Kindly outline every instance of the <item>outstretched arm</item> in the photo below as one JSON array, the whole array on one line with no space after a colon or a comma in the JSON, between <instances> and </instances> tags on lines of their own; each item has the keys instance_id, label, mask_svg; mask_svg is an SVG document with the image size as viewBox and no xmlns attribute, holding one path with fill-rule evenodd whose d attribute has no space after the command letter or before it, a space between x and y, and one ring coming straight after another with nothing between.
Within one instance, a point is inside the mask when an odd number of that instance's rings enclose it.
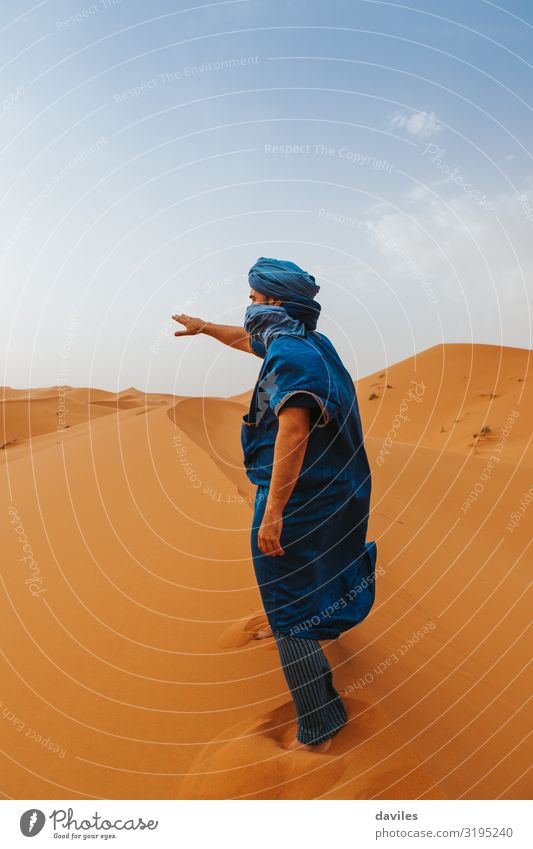
<instances>
[{"instance_id":1,"label":"outstretched arm","mask_svg":"<svg viewBox=\"0 0 533 849\"><path fill-rule=\"evenodd\" d=\"M190 316L183 314L176 314L171 317L186 327L185 330L175 332L174 336L182 336L195 335L201 333L211 336L222 343L249 353L254 353L250 343L250 337L247 331L243 327L230 325L217 324L205 321L200 318Z\"/></svg>"}]
</instances>

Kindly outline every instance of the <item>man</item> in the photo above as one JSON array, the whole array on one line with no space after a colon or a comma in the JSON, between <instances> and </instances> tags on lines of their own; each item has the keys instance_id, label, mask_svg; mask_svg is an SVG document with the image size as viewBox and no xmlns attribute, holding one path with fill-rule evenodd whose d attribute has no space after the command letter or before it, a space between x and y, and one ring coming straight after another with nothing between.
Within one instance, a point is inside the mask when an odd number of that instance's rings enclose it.
<instances>
[{"instance_id":1,"label":"man","mask_svg":"<svg viewBox=\"0 0 533 849\"><path fill-rule=\"evenodd\" d=\"M371 481L354 383L329 338L315 330L321 307L314 297L320 289L314 277L290 261L261 257L249 271L250 303L246 310L244 328L210 323L184 314L172 316L187 327L175 336L205 333L232 347L256 354L263 362L247 413L242 417L241 440L247 476L257 486L251 535L254 569L269 625L257 637L275 636L284 673L296 707L297 735L286 748L323 752L330 748L332 738L348 720L344 705L332 682L332 671L318 641L336 637L364 619L374 604L377 543L366 541Z\"/></svg>"}]
</instances>

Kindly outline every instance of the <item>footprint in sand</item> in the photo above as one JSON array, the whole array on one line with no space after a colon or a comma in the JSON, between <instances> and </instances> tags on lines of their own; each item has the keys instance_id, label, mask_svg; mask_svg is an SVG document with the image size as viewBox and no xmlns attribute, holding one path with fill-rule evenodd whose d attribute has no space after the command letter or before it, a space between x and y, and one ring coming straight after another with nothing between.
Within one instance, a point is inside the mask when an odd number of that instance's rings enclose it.
<instances>
[{"instance_id":1,"label":"footprint in sand","mask_svg":"<svg viewBox=\"0 0 533 849\"><path fill-rule=\"evenodd\" d=\"M249 718L227 728L205 746L191 764L187 775L183 777L176 798L189 799L413 799L421 798L446 799L446 795L437 778L427 771L407 739L396 730L394 721L379 703L375 703L369 693L358 697L350 695L342 696L349 722L332 738L332 746L325 753L316 753L305 750L287 751L284 745L294 737L296 727L294 705L291 700L255 718Z\"/></svg>"},{"instance_id":2,"label":"footprint in sand","mask_svg":"<svg viewBox=\"0 0 533 849\"><path fill-rule=\"evenodd\" d=\"M254 719L248 719L230 727L205 746L190 766L189 774L183 777L177 792L176 799L312 799L325 788L329 788L339 782L345 773L346 759L335 750L335 744L326 753L318 754L306 751L288 752L283 745L295 735L294 704L290 701Z\"/></svg>"},{"instance_id":3,"label":"footprint in sand","mask_svg":"<svg viewBox=\"0 0 533 849\"><path fill-rule=\"evenodd\" d=\"M270 648L276 648L274 636L257 639L254 635L258 632L263 632L268 626L268 622L264 614L258 614L239 620L223 631L219 638L219 647L226 649L238 648L245 645L250 642L265 645Z\"/></svg>"}]
</instances>

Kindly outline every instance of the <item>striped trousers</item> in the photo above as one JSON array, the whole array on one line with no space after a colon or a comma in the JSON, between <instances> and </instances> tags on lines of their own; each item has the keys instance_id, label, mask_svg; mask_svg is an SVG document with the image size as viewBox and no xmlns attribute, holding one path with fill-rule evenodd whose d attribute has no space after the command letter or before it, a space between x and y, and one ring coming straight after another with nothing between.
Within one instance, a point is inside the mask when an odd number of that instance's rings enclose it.
<instances>
[{"instance_id":1,"label":"striped trousers","mask_svg":"<svg viewBox=\"0 0 533 849\"><path fill-rule=\"evenodd\" d=\"M341 697L332 684L332 669L318 641L313 639L292 637L276 631L274 633L285 677L295 704L297 719L297 739L303 744L319 744L335 735L347 721L347 715Z\"/></svg>"}]
</instances>

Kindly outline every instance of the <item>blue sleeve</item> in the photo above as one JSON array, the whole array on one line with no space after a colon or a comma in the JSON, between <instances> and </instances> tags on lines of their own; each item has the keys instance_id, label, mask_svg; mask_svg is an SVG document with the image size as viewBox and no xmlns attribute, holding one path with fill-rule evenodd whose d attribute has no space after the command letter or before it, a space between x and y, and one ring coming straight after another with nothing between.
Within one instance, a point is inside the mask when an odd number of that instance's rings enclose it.
<instances>
[{"instance_id":1,"label":"blue sleeve","mask_svg":"<svg viewBox=\"0 0 533 849\"><path fill-rule=\"evenodd\" d=\"M316 422L321 420L322 409L316 397L313 395L302 392L297 392L294 394L289 395L285 401L281 405L278 410L278 414L284 407L301 407L310 408L310 423L314 425Z\"/></svg>"},{"instance_id":2,"label":"blue sleeve","mask_svg":"<svg viewBox=\"0 0 533 849\"><path fill-rule=\"evenodd\" d=\"M290 395L284 403L283 406L311 407L312 408L320 409L319 403L314 396L301 392L297 392L293 395Z\"/></svg>"},{"instance_id":3,"label":"blue sleeve","mask_svg":"<svg viewBox=\"0 0 533 849\"><path fill-rule=\"evenodd\" d=\"M274 349L269 350L268 373L264 378L265 385L268 384L268 404L277 417L283 404L288 402L290 398L294 399L294 405L302 406L302 397L308 398L312 405L317 405L320 414L317 423L317 427L323 427L340 415L342 406L335 377L324 357L303 340L296 337L287 336L282 340L276 340Z\"/></svg>"}]
</instances>

